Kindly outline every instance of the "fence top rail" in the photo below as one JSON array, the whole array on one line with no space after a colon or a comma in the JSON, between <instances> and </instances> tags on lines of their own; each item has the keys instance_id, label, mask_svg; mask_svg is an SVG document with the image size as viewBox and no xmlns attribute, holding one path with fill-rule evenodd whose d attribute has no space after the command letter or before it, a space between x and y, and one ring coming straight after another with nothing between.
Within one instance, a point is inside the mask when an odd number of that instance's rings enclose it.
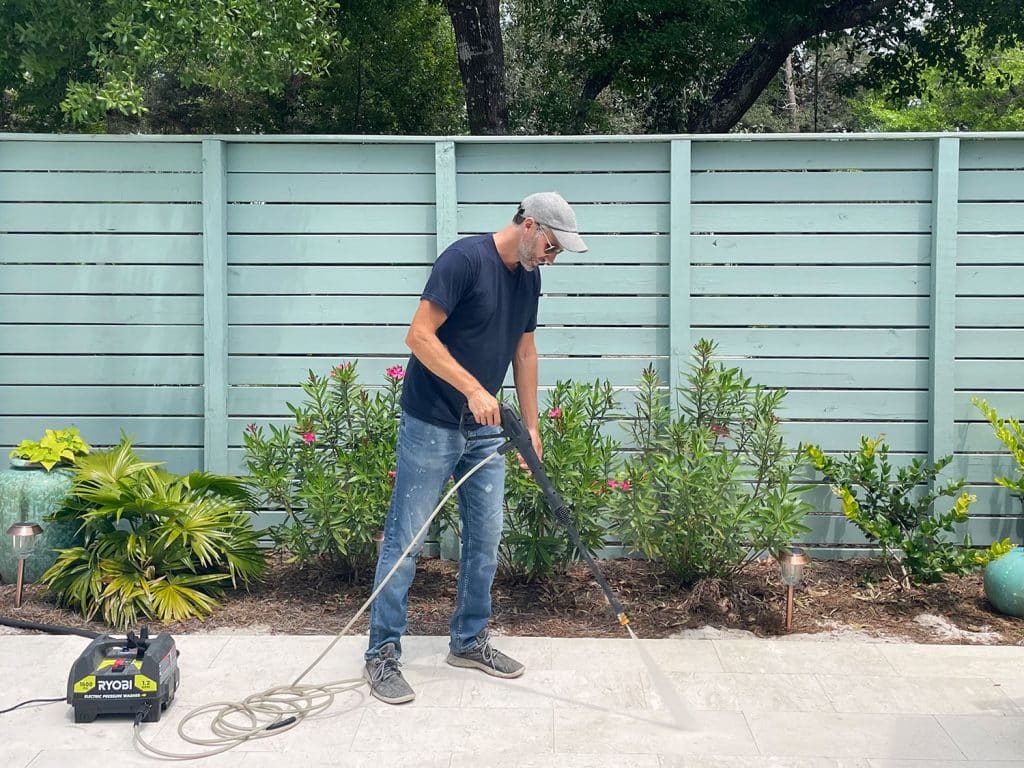
<instances>
[{"instance_id":1,"label":"fence top rail","mask_svg":"<svg viewBox=\"0 0 1024 768\"><path fill-rule=\"evenodd\" d=\"M342 135L218 135L74 134L0 133L0 141L147 142L186 143L192 144L210 140L232 143L332 143L389 144L393 143L430 144L440 142L469 143L571 143L575 144L598 143L641 143L664 142L675 140L748 142L761 141L802 141L837 142L860 141L914 141L950 138L978 140L1019 140L1024 138L1024 131L1009 132L942 132L860 133L700 134L595 135L556 136L548 135L514 136L466 136Z\"/></svg>"}]
</instances>

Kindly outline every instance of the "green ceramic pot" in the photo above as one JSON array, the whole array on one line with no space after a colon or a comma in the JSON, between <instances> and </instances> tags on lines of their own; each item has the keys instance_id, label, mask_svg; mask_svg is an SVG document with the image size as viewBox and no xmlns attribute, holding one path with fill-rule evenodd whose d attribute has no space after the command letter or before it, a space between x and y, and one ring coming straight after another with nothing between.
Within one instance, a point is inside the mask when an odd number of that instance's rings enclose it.
<instances>
[{"instance_id":1,"label":"green ceramic pot","mask_svg":"<svg viewBox=\"0 0 1024 768\"><path fill-rule=\"evenodd\" d=\"M55 549L80 545L83 539L77 533L78 525L47 523L44 519L59 508L71 490L73 473L66 469L55 468L51 471L24 465L15 467L12 463L12 469L0 472L0 578L6 583L12 583L16 577L17 559L13 555L11 538L2 534L15 522L37 522L43 527L43 532L38 538L34 552L25 562L25 582L34 582L57 560Z\"/></svg>"},{"instance_id":2,"label":"green ceramic pot","mask_svg":"<svg viewBox=\"0 0 1024 768\"><path fill-rule=\"evenodd\" d=\"M1001 613L1017 617L1024 617L1024 547L1017 547L1006 554L987 564L984 573L984 591L990 603Z\"/></svg>"}]
</instances>

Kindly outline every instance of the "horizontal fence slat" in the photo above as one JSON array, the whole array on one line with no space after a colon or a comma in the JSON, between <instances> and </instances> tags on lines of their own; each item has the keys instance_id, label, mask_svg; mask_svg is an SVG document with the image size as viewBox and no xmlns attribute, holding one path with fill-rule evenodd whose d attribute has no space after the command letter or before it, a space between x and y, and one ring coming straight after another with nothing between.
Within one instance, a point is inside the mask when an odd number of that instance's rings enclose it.
<instances>
[{"instance_id":1,"label":"horizontal fence slat","mask_svg":"<svg viewBox=\"0 0 1024 768\"><path fill-rule=\"evenodd\" d=\"M954 337L954 349L957 360L957 366L961 364L961 359L1024 359L1024 328L1003 328L981 329L957 328Z\"/></svg>"},{"instance_id":2,"label":"horizontal fence slat","mask_svg":"<svg viewBox=\"0 0 1024 768\"><path fill-rule=\"evenodd\" d=\"M579 231L585 235L592 233L665 233L669 231L669 204L634 203L630 204L592 204L574 205ZM516 210L516 206L480 204L459 204L457 221L459 231L467 233L482 233L494 231L509 223Z\"/></svg>"},{"instance_id":3,"label":"horizontal fence slat","mask_svg":"<svg viewBox=\"0 0 1024 768\"><path fill-rule=\"evenodd\" d=\"M694 266L691 275L691 290L694 295L706 294L749 295L817 295L821 296L854 295L921 296L929 293L929 273L925 267L911 266L811 266L779 265L771 267L745 265L741 266Z\"/></svg>"},{"instance_id":4,"label":"horizontal fence slat","mask_svg":"<svg viewBox=\"0 0 1024 768\"><path fill-rule=\"evenodd\" d=\"M905 296L895 300L886 297L840 296L819 297L813 296L783 297L775 296L696 296L691 299L691 323L718 326L809 326L814 327L885 326L927 326L930 319L930 298Z\"/></svg>"},{"instance_id":5,"label":"horizontal fence slat","mask_svg":"<svg viewBox=\"0 0 1024 768\"><path fill-rule=\"evenodd\" d=\"M21 324L17 325L0 325L0 355L13 354L39 354L42 349L47 354L98 355L103 354L166 355L201 354L203 346L203 330L201 326L119 325L79 326L75 324L54 325Z\"/></svg>"},{"instance_id":6,"label":"horizontal fence slat","mask_svg":"<svg viewBox=\"0 0 1024 768\"><path fill-rule=\"evenodd\" d=\"M1003 233L1024 233L1024 203L1012 202L995 202L977 203L968 202L958 204L958 231L962 233L982 232Z\"/></svg>"},{"instance_id":7,"label":"horizontal fence slat","mask_svg":"<svg viewBox=\"0 0 1024 768\"><path fill-rule=\"evenodd\" d=\"M857 203L824 203L816 204L778 203L752 203L748 204L693 204L691 213L693 233L788 233L793 232L816 233L838 233L855 232L878 233L893 232L916 233L928 232L931 225L931 205L918 203L889 203L879 204Z\"/></svg>"},{"instance_id":8,"label":"horizontal fence slat","mask_svg":"<svg viewBox=\"0 0 1024 768\"><path fill-rule=\"evenodd\" d=\"M436 221L434 206L417 204L393 205L340 204L335 205L315 204L298 205L233 203L227 206L227 226L229 234L266 233L367 233L430 234L435 232Z\"/></svg>"},{"instance_id":9,"label":"horizontal fence slat","mask_svg":"<svg viewBox=\"0 0 1024 768\"><path fill-rule=\"evenodd\" d=\"M955 306L955 319L957 327L978 327L982 328L1003 327L1024 327L1024 314L1021 307L1021 298L1017 297L1010 298L1002 297L958 297Z\"/></svg>"},{"instance_id":10,"label":"horizontal fence slat","mask_svg":"<svg viewBox=\"0 0 1024 768\"><path fill-rule=\"evenodd\" d=\"M0 230L12 233L77 232L111 233L116 232L139 233L197 233L201 231L202 210L199 204L175 203L0 203Z\"/></svg>"},{"instance_id":11,"label":"horizontal fence slat","mask_svg":"<svg viewBox=\"0 0 1024 768\"><path fill-rule=\"evenodd\" d=\"M973 265L956 267L956 291L958 296L1011 296L1024 299L1024 254L1021 255L1021 264L1013 266L985 266ZM1024 326L1024 307L1016 315Z\"/></svg>"},{"instance_id":12,"label":"horizontal fence slat","mask_svg":"<svg viewBox=\"0 0 1024 768\"><path fill-rule=\"evenodd\" d=\"M877 389L882 386L891 389L926 389L930 382L928 360L876 359L867 360L844 358L827 359L807 358L770 358L750 359L742 357L718 358L718 361L729 367L738 367L757 384L773 387L796 388L820 388Z\"/></svg>"},{"instance_id":13,"label":"horizontal fence slat","mask_svg":"<svg viewBox=\"0 0 1024 768\"><path fill-rule=\"evenodd\" d=\"M736 235L726 234L704 235L698 234L691 237L692 263L743 264L930 264L931 237L921 234L852 234L806 234Z\"/></svg>"},{"instance_id":14,"label":"horizontal fence slat","mask_svg":"<svg viewBox=\"0 0 1024 768\"><path fill-rule=\"evenodd\" d=\"M797 390L788 392L778 416L787 419L895 421L923 421L928 419L929 394L925 391L872 391L838 390Z\"/></svg>"},{"instance_id":15,"label":"horizontal fence slat","mask_svg":"<svg viewBox=\"0 0 1024 768\"><path fill-rule=\"evenodd\" d=\"M146 263L153 264L202 264L202 239L200 234L12 234L0 233L0 263L63 264L86 264L93 263L116 264Z\"/></svg>"},{"instance_id":16,"label":"horizontal fence slat","mask_svg":"<svg viewBox=\"0 0 1024 768\"><path fill-rule=\"evenodd\" d=\"M973 360L959 359L954 367L954 385L957 390L968 390L977 391L991 389L998 385L1005 389L1017 390L1020 386L1018 382L1024 381L1024 359L1011 360L1005 359L983 360Z\"/></svg>"},{"instance_id":17,"label":"horizontal fence slat","mask_svg":"<svg viewBox=\"0 0 1024 768\"><path fill-rule=\"evenodd\" d=\"M960 172L958 190L960 201L1024 201L1024 170L1008 171L975 171L965 170Z\"/></svg>"},{"instance_id":18,"label":"horizontal fence slat","mask_svg":"<svg viewBox=\"0 0 1024 768\"><path fill-rule=\"evenodd\" d=\"M358 174L292 173L228 173L227 178L227 203L269 202L284 203L366 203L385 202L389 204L405 204L410 203L433 204L435 197L435 181L432 175L418 173Z\"/></svg>"},{"instance_id":19,"label":"horizontal fence slat","mask_svg":"<svg viewBox=\"0 0 1024 768\"><path fill-rule=\"evenodd\" d=\"M1024 139L1014 139L1003 141L989 141L965 137L960 140L960 166L961 170L985 169L1024 170Z\"/></svg>"},{"instance_id":20,"label":"horizontal fence slat","mask_svg":"<svg viewBox=\"0 0 1024 768\"><path fill-rule=\"evenodd\" d=\"M178 447L200 447L203 440L203 417L141 416L84 416L74 415L61 420L63 427L77 427L85 441L96 447L116 445L120 441L123 430L136 445ZM50 416L5 416L0 422L0 445L15 445L23 439L37 439L49 428L54 428Z\"/></svg>"},{"instance_id":21,"label":"horizontal fence slat","mask_svg":"<svg viewBox=\"0 0 1024 768\"><path fill-rule=\"evenodd\" d=\"M57 293L107 295L112 294L202 294L202 271L200 266L186 265L144 265L140 266L112 265L6 265L0 264L0 285L5 292L32 294L46 294Z\"/></svg>"},{"instance_id":22,"label":"horizontal fence slat","mask_svg":"<svg viewBox=\"0 0 1024 768\"><path fill-rule=\"evenodd\" d=\"M45 354L0 356L0 385L32 384L93 385L116 385L120 384L172 386L177 385L202 385L202 359L199 355L187 356L97 355L78 355L65 353L59 356Z\"/></svg>"},{"instance_id":23,"label":"horizontal fence slat","mask_svg":"<svg viewBox=\"0 0 1024 768\"><path fill-rule=\"evenodd\" d=\"M79 324L128 324L139 323L181 325L196 325L202 322L203 302L201 296L145 296L133 295L121 296L114 302L108 295L56 295L38 294L6 295L0 294L0 323L17 323L29 318L43 324L47 321L64 325L69 317L75 318ZM57 314L51 313L47 307L59 306L62 310ZM0 277L5 274L0 268Z\"/></svg>"},{"instance_id":24,"label":"horizontal fence slat","mask_svg":"<svg viewBox=\"0 0 1024 768\"><path fill-rule=\"evenodd\" d=\"M431 264L436 256L436 238L433 234L405 235L378 234L374 235L340 235L306 234L290 235L272 234L254 235L234 234L227 237L228 264L304 265L309 264Z\"/></svg>"},{"instance_id":25,"label":"horizontal fence slat","mask_svg":"<svg viewBox=\"0 0 1024 768\"><path fill-rule=\"evenodd\" d=\"M37 384L30 386L0 386L0 412L6 415L79 415L100 416L116 414L160 416L201 416L203 409L202 392L200 386L95 386L91 387L70 385L42 386Z\"/></svg>"},{"instance_id":26,"label":"horizontal fence slat","mask_svg":"<svg viewBox=\"0 0 1024 768\"><path fill-rule=\"evenodd\" d=\"M353 173L394 173L398 174L419 173L432 175L434 170L434 142L400 144L392 143L372 143L286 144L229 142L226 147L226 162L228 173L252 172L271 173L315 173L330 174Z\"/></svg>"},{"instance_id":27,"label":"horizontal fence slat","mask_svg":"<svg viewBox=\"0 0 1024 768\"><path fill-rule=\"evenodd\" d=\"M925 141L915 142L830 138L787 141L765 147L757 141L695 141L693 145L692 168L697 171L716 170L736 171L757 170L930 170L932 166L932 143Z\"/></svg>"},{"instance_id":28,"label":"horizontal fence slat","mask_svg":"<svg viewBox=\"0 0 1024 768\"><path fill-rule=\"evenodd\" d=\"M521 145L509 144L456 144L456 167L459 173L487 173L500 172L523 173L577 173L597 171L611 171L626 172L633 171L664 172L669 170L669 142L650 143L598 142L589 144L535 143ZM531 191L543 191L542 187Z\"/></svg>"},{"instance_id":29,"label":"horizontal fence slat","mask_svg":"<svg viewBox=\"0 0 1024 768\"><path fill-rule=\"evenodd\" d=\"M115 140L100 140L81 142L68 142L56 137L51 140L25 142L19 141L0 141L0 171L79 171L184 172L201 172L201 139L183 139L179 142L127 142Z\"/></svg>"},{"instance_id":30,"label":"horizontal fence slat","mask_svg":"<svg viewBox=\"0 0 1024 768\"><path fill-rule=\"evenodd\" d=\"M1024 247L1024 235L1004 234L961 234L957 235L957 260L959 265L970 264L984 264L1021 263L1021 254Z\"/></svg>"},{"instance_id":31,"label":"horizontal fence slat","mask_svg":"<svg viewBox=\"0 0 1024 768\"><path fill-rule=\"evenodd\" d=\"M709 337L719 342L718 354L725 356L773 357L868 358L928 358L928 332L924 329L885 329L881 328L841 329L791 329L759 328L741 329L708 327L694 325L693 337Z\"/></svg>"},{"instance_id":32,"label":"horizontal fence slat","mask_svg":"<svg viewBox=\"0 0 1024 768\"><path fill-rule=\"evenodd\" d=\"M0 171L0 202L196 202L201 201L201 175L193 173L151 173L7 172Z\"/></svg>"},{"instance_id":33,"label":"horizontal fence slat","mask_svg":"<svg viewBox=\"0 0 1024 768\"><path fill-rule=\"evenodd\" d=\"M669 201L669 173L624 173L592 172L588 173L548 173L541 176L525 173L458 173L456 179L458 200L464 203L495 203L514 208L525 197L537 191L556 190L574 206L589 203L665 203Z\"/></svg>"},{"instance_id":34,"label":"horizontal fence slat","mask_svg":"<svg viewBox=\"0 0 1024 768\"><path fill-rule=\"evenodd\" d=\"M692 202L884 202L930 201L932 196L932 176L931 171L879 172L858 170L853 172L791 172L787 171L737 172L696 172L691 175Z\"/></svg>"}]
</instances>

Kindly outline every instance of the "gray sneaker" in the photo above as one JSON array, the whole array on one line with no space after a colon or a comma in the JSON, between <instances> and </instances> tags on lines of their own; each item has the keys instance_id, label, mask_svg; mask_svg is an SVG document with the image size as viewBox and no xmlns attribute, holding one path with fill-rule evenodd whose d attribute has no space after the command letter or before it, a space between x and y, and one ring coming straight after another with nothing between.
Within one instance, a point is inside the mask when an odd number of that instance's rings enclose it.
<instances>
[{"instance_id":1,"label":"gray sneaker","mask_svg":"<svg viewBox=\"0 0 1024 768\"><path fill-rule=\"evenodd\" d=\"M363 676L370 685L371 694L380 700L390 704L399 704L411 701L415 698L415 693L403 677L400 668L400 663L396 655L396 650L393 642L383 646L380 650L378 656L367 661L363 671Z\"/></svg>"},{"instance_id":2,"label":"gray sneaker","mask_svg":"<svg viewBox=\"0 0 1024 768\"><path fill-rule=\"evenodd\" d=\"M517 678L525 672L525 666L521 663L493 648L490 644L489 637L484 636L480 645L474 648L461 653L450 652L447 658L447 663L452 666L479 669L490 675L501 678Z\"/></svg>"}]
</instances>

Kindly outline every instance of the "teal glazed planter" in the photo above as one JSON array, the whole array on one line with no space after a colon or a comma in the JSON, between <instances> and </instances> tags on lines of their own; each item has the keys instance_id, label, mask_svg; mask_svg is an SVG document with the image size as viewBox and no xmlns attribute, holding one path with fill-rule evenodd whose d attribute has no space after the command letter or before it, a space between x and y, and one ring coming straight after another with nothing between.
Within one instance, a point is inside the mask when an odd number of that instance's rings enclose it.
<instances>
[{"instance_id":1,"label":"teal glazed planter","mask_svg":"<svg viewBox=\"0 0 1024 768\"><path fill-rule=\"evenodd\" d=\"M987 564L984 573L984 591L989 601L1000 613L1017 617L1024 617L1024 547L1017 547L1006 554Z\"/></svg>"},{"instance_id":2,"label":"teal glazed planter","mask_svg":"<svg viewBox=\"0 0 1024 768\"><path fill-rule=\"evenodd\" d=\"M0 576L4 583L13 583L16 577L17 561L13 554L11 537L3 535L15 522L37 522L43 527L43 532L38 538L34 552L25 561L25 582L35 582L55 562L57 555L54 549L76 546L82 544L82 537L76 534L78 526L73 524L45 522L45 518L59 509L71 489L73 472L58 468L48 472L40 468L13 468L0 473Z\"/></svg>"}]
</instances>

